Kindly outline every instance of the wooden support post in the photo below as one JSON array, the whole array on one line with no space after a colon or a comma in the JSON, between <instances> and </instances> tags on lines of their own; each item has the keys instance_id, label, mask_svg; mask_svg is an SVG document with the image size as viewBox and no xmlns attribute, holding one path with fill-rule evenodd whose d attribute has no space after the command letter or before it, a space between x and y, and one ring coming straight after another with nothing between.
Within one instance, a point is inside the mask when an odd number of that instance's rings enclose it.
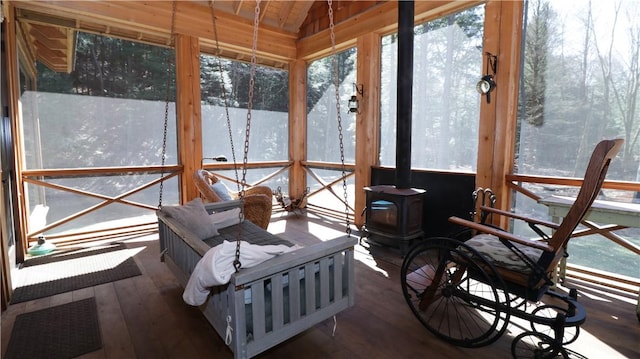
<instances>
[{"instance_id":1,"label":"wooden support post","mask_svg":"<svg viewBox=\"0 0 640 359\"><path fill-rule=\"evenodd\" d=\"M365 220L364 216L360 216L366 204L364 188L371 184L371 167L379 165L379 158L378 154L379 144L380 113L379 109L381 60L380 59L381 48L380 35L376 33L369 33L357 39L357 83L362 85L363 91L359 106L361 112L356 115L356 138L355 161L358 165L355 170L355 214L354 222L356 226L363 227Z\"/></svg>"},{"instance_id":2,"label":"wooden support post","mask_svg":"<svg viewBox=\"0 0 640 359\"><path fill-rule=\"evenodd\" d=\"M493 173L492 187L498 198L498 208L509 209L511 204L511 192L506 183L506 175L513 173L516 136L519 85L520 81L521 45L522 40L523 16L524 2L516 1L498 1L500 8L499 48L500 50L498 70L496 77L496 81L502 84L501 93L495 111L495 151L493 155ZM507 228L507 223L502 223L503 228Z\"/></svg>"},{"instance_id":3,"label":"wooden support post","mask_svg":"<svg viewBox=\"0 0 640 359\"><path fill-rule=\"evenodd\" d=\"M179 163L183 165L183 172L180 177L181 203L185 203L199 195L195 185L193 174L200 168L203 155L202 148L202 138L200 75L200 61L199 42L198 38L184 35L177 35L175 48L176 54L176 84L177 94L176 98L178 154Z\"/></svg>"},{"instance_id":4,"label":"wooden support post","mask_svg":"<svg viewBox=\"0 0 640 359\"><path fill-rule=\"evenodd\" d=\"M2 27L4 34L5 57L0 61L6 61L6 74L7 92L8 104L14 155L14 174L21 174L23 169L24 157L22 133L22 104L20 100L20 81L19 76L20 72L15 15L15 7L10 3L6 8L5 17ZM24 262L25 257L28 246L27 236L28 230L28 217L25 190L26 192L26 186L19 175L15 179L17 188L14 208L13 206L16 232L16 263L20 263ZM10 210L8 207L4 210Z\"/></svg>"},{"instance_id":5,"label":"wooden support post","mask_svg":"<svg viewBox=\"0 0 640 359\"><path fill-rule=\"evenodd\" d=\"M10 259L8 254L9 248L7 222L7 211L12 211L13 208L5 208L4 190L0 188L0 201L3 205L0 209L0 250L2 251L0 259L0 269L2 273L0 281L1 292L0 305L2 312L8 308L12 294L11 270ZM13 28L15 24L12 14L14 8L5 3L1 5L2 7L3 16L6 16L5 20L0 24L1 30L3 34L7 35L9 34L13 36L13 40L6 39L4 43L5 49L9 46L15 46L15 29ZM12 53L15 57L15 51L9 52L5 51L7 56L0 59L0 61L7 61L17 64L17 59L8 55ZM2 87L0 91L7 91L11 93L19 90L8 85L7 87ZM10 79L8 82L15 81L17 74L8 72ZM24 256L24 252L19 253L16 251L22 262ZM4 175L0 169L0 176L4 179ZM8 96L11 102L14 96ZM8 71L13 66L7 66ZM20 221L14 224L17 225Z\"/></svg>"},{"instance_id":6,"label":"wooden support post","mask_svg":"<svg viewBox=\"0 0 640 359\"><path fill-rule=\"evenodd\" d=\"M513 157L515 145L515 132L517 117L517 101L520 66L520 46L522 26L522 2L489 1L485 8L485 21L483 51L497 56L496 88L492 95L492 102L487 104L483 97L481 102L479 131L478 154L476 185L485 188L491 188L497 196L496 208L508 209L510 205L510 192L505 179L513 170ZM483 54L484 62L482 68L486 68L487 57ZM495 223L506 227L509 223ZM483 74L478 74L479 79Z\"/></svg>"},{"instance_id":7,"label":"wooden support post","mask_svg":"<svg viewBox=\"0 0 640 359\"><path fill-rule=\"evenodd\" d=\"M292 163L289 175L290 182L288 191L291 198L300 199L306 187L306 173L301 162L307 160L307 129L306 106L306 88L307 84L306 75L306 62L302 60L298 60L290 63L289 68L289 95L290 99L289 118L289 159Z\"/></svg>"}]
</instances>

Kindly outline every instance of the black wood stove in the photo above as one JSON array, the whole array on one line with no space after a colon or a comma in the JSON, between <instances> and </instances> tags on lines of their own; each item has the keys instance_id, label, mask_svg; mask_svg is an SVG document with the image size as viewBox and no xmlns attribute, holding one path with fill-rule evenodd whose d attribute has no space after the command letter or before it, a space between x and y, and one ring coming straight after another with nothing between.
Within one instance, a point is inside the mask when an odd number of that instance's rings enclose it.
<instances>
[{"instance_id":1,"label":"black wood stove","mask_svg":"<svg viewBox=\"0 0 640 359\"><path fill-rule=\"evenodd\" d=\"M366 229L369 234L367 240L376 243L390 245L401 248L403 255L412 240L423 235L422 217L425 190L421 189L410 188L411 176L411 146L412 112L413 61L414 23L414 6L413 1L398 1L398 45L397 90L396 157L396 185L379 185L365 188L366 196Z\"/></svg>"},{"instance_id":2,"label":"black wood stove","mask_svg":"<svg viewBox=\"0 0 640 359\"><path fill-rule=\"evenodd\" d=\"M365 188L366 200L366 229L369 234L368 240L381 244L399 247L404 251L412 240L421 237L423 233L422 221L425 190L412 188L400 189L392 185L379 185Z\"/></svg>"}]
</instances>

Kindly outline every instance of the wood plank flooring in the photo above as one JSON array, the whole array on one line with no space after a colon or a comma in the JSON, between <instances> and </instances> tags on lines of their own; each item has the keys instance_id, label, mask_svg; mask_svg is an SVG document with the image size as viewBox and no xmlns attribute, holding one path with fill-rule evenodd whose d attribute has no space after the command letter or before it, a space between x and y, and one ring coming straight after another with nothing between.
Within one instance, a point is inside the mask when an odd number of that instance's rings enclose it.
<instances>
[{"instance_id":1,"label":"wood plank flooring","mask_svg":"<svg viewBox=\"0 0 640 359\"><path fill-rule=\"evenodd\" d=\"M94 296L97 302L103 343L102 349L82 356L82 358L233 358L231 353L197 309L184 304L181 297L183 291L164 263L160 262L157 234L124 240L128 248L141 249L134 257L142 272L141 276L13 305L2 313L1 354L5 353L15 317L22 313L62 304ZM364 244L357 247L356 258L356 275L357 289L356 306L336 316L335 331L333 319L329 319L258 356L262 358L413 358L424 357L447 358L509 358L511 338L523 329L517 324L510 325L506 334L493 345L475 349L458 348L441 341L428 332L411 313L402 296L399 279L399 270L402 258L396 250ZM569 284L578 288L581 295L580 300L587 308L588 318L577 341L567 347L588 358L640 358L640 324L635 316L635 295L573 280ZM344 234L344 227L333 219L311 214L275 214L269 227L270 231L301 244L333 238Z\"/></svg>"}]
</instances>

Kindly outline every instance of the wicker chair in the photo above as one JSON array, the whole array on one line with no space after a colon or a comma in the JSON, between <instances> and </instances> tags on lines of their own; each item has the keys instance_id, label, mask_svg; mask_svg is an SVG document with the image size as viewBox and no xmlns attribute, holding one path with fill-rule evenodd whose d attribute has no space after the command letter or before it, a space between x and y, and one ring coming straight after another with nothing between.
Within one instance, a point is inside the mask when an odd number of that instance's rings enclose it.
<instances>
[{"instance_id":1,"label":"wicker chair","mask_svg":"<svg viewBox=\"0 0 640 359\"><path fill-rule=\"evenodd\" d=\"M244 205L244 210L245 218L264 229L268 228L272 212L272 192L270 188L265 186L255 186L245 190ZM217 177L205 169L200 169L195 172L194 176L195 184L199 191L205 202L219 202L224 201L210 186L219 181ZM239 199L239 193L230 192L232 199Z\"/></svg>"}]
</instances>

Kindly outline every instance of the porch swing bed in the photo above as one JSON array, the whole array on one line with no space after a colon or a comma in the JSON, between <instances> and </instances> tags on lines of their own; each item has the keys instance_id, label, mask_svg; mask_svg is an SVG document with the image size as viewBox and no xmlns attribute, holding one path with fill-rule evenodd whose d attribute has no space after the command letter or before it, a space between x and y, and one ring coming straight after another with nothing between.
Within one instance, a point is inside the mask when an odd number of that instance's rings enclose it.
<instances>
[{"instance_id":1,"label":"porch swing bed","mask_svg":"<svg viewBox=\"0 0 640 359\"><path fill-rule=\"evenodd\" d=\"M206 301L200 308L206 318L233 353L235 358L250 358L325 320L354 305L354 246L358 240L354 237L345 236L296 249L277 256L250 268L244 268L232 274L228 284L212 287ZM162 210L157 211L160 245L164 260L184 288L196 265L209 249L226 241L234 241L240 229L243 240L253 244L292 244L247 221L219 230L219 235L203 240L191 229ZM204 204L208 213L220 212L242 206L242 201L228 201L224 202Z\"/></svg>"}]
</instances>

